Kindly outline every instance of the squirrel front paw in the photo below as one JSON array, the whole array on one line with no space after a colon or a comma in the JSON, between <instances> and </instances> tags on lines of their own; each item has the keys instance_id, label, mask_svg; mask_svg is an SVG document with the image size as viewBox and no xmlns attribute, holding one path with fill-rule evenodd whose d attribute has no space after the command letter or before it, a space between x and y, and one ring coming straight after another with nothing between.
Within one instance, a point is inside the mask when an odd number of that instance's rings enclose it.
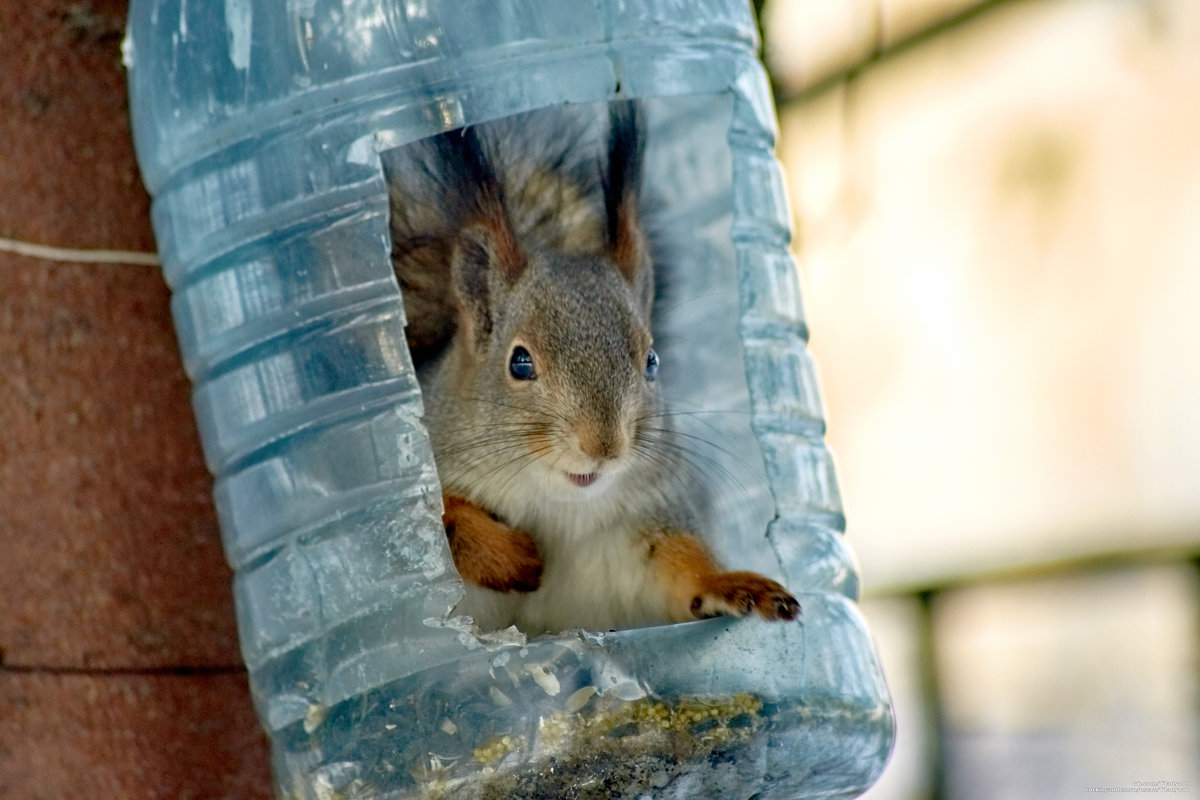
<instances>
[{"instance_id":1,"label":"squirrel front paw","mask_svg":"<svg viewBox=\"0 0 1200 800\"><path fill-rule=\"evenodd\" d=\"M702 578L699 592L692 600L690 609L693 616L703 618L724 615L741 617L755 611L767 620L794 620L801 614L799 602L779 583L753 572L726 572L709 575Z\"/></svg>"},{"instance_id":2,"label":"squirrel front paw","mask_svg":"<svg viewBox=\"0 0 1200 800\"><path fill-rule=\"evenodd\" d=\"M532 592L539 588L544 563L535 542L528 533L504 526L501 522L490 526L473 528L468 536L463 536L461 527L447 529L451 542L451 550L456 569L463 579L496 591Z\"/></svg>"},{"instance_id":3,"label":"squirrel front paw","mask_svg":"<svg viewBox=\"0 0 1200 800\"><path fill-rule=\"evenodd\" d=\"M459 575L465 580L496 591L532 592L539 588L543 567L543 560L535 542L528 533L508 526L474 504L460 498L444 497L445 512L443 518L453 560Z\"/></svg>"}]
</instances>

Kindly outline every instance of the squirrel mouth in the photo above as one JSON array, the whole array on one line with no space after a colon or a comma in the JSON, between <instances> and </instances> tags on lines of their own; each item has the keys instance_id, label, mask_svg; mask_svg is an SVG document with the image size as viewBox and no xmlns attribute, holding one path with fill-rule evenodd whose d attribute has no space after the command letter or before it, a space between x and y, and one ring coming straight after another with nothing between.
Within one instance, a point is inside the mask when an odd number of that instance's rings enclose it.
<instances>
[{"instance_id":1,"label":"squirrel mouth","mask_svg":"<svg viewBox=\"0 0 1200 800\"><path fill-rule=\"evenodd\" d=\"M582 488L589 486L596 481L598 477L598 473L592 472L587 474L567 473L568 480L575 485Z\"/></svg>"}]
</instances>

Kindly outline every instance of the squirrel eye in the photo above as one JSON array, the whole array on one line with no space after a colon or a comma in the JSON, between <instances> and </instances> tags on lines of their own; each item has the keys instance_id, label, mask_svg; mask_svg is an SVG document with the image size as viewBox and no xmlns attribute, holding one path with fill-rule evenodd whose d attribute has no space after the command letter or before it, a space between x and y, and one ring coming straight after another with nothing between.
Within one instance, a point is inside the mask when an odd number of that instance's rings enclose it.
<instances>
[{"instance_id":1,"label":"squirrel eye","mask_svg":"<svg viewBox=\"0 0 1200 800\"><path fill-rule=\"evenodd\" d=\"M531 354L523 346L515 346L512 351L509 364L509 371L512 377L517 380L532 380L536 378L536 374Z\"/></svg>"},{"instance_id":2,"label":"squirrel eye","mask_svg":"<svg viewBox=\"0 0 1200 800\"><path fill-rule=\"evenodd\" d=\"M659 364L658 355L651 349L648 354L645 369L645 377L647 381L655 381Z\"/></svg>"}]
</instances>

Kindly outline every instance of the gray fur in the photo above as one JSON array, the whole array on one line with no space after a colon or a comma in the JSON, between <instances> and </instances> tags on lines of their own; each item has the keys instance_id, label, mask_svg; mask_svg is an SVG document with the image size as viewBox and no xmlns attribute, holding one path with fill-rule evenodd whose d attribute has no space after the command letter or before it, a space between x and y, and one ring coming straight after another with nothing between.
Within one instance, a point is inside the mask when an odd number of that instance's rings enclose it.
<instances>
[{"instance_id":1,"label":"gray fur","mask_svg":"<svg viewBox=\"0 0 1200 800\"><path fill-rule=\"evenodd\" d=\"M646 361L653 342L651 318L655 280L649 219L640 219L641 132L634 104L613 110L614 134L604 143L605 124L561 108L483 126L450 144L429 144L389 158L397 269L410 313L452 314L431 327L443 338L419 367L426 418L444 491L463 496L534 538L546 562L541 589L528 594L497 593L471 585L460 609L488 629L515 623L529 634L578 626L602 630L679 619L653 581L647 548L648 537L665 529L691 530L706 506L706 491L688 475L683 450L663 411L659 382L646 379ZM404 242L423 242L434 228L440 238L441 279L429 280L427 263L405 263ZM509 357L517 344L532 353L537 379L520 381L509 375ZM469 184L462 169L440 163L457 147L476 148L462 159L484 158L486 165ZM637 248L617 248L617 221L636 234ZM570 483L570 475L597 474L596 484L582 488ZM607 162L620 166L620 176L604 174Z\"/></svg>"}]
</instances>

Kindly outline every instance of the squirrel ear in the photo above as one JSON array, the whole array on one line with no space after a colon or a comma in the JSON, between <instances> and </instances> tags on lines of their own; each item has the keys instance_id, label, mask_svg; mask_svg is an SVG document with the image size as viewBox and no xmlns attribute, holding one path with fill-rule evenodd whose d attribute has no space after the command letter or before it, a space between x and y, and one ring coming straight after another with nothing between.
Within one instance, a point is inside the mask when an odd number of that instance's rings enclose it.
<instances>
[{"instance_id":1,"label":"squirrel ear","mask_svg":"<svg viewBox=\"0 0 1200 800\"><path fill-rule=\"evenodd\" d=\"M486 346L494 325L494 312L504 301L507 291L525 270L526 260L505 220L483 220L463 230L454 249L451 266L452 287L459 311L459 329L469 340L477 353Z\"/></svg>"},{"instance_id":2,"label":"squirrel ear","mask_svg":"<svg viewBox=\"0 0 1200 800\"><path fill-rule=\"evenodd\" d=\"M503 189L488 156L486 143L477 129L467 127L445 133L433 141L439 156L439 164L446 172L445 185L454 203L461 230L452 255L451 272L452 291L458 308L459 328L477 352L482 352L492 331L494 313L503 301L496 293L504 294L517 280L525 269L526 261L506 213Z\"/></svg>"},{"instance_id":3,"label":"squirrel ear","mask_svg":"<svg viewBox=\"0 0 1200 800\"><path fill-rule=\"evenodd\" d=\"M632 284L638 283L647 264L647 250L639 216L639 201L644 143L644 133L639 106L634 100L610 103L610 123L608 149L608 169L604 184L604 196L607 220L607 236L609 252L622 275Z\"/></svg>"}]
</instances>

